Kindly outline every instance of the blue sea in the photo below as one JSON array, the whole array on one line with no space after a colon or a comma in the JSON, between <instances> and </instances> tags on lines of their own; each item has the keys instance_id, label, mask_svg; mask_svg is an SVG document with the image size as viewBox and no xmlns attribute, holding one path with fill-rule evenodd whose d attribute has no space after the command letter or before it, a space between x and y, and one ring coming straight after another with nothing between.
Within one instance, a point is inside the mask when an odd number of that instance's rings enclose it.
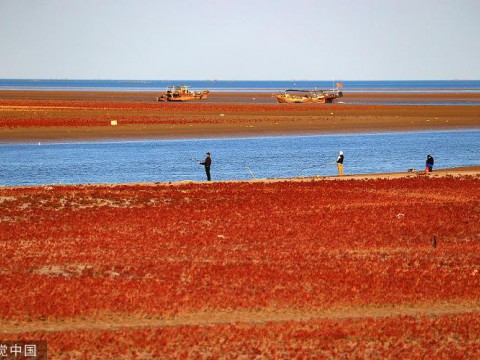
<instances>
[{"instance_id":1,"label":"blue sea","mask_svg":"<svg viewBox=\"0 0 480 360\"><path fill-rule=\"evenodd\" d=\"M480 130L460 131L397 132L393 133L320 135L316 136L295 136L219 139L202 139L111 142L86 142L38 144L0 144L0 185L12 186L19 185L107 183L163 182L189 180L205 180L204 168L197 162L204 159L206 151L211 152L213 161L211 170L213 180L239 180L255 178L283 178L333 175L337 172L335 162L341 149L345 155L345 174L361 174L406 171L410 169L424 170L426 155L431 154L435 159L435 168L441 168L480 165Z\"/></svg>"},{"instance_id":2,"label":"blue sea","mask_svg":"<svg viewBox=\"0 0 480 360\"><path fill-rule=\"evenodd\" d=\"M245 91L263 91L267 92L291 89L332 88L338 83L342 83L344 91L356 92L480 92L480 80L414 80L402 81L398 80L384 81L353 81L337 79L333 80L321 80L317 81L303 80L268 81L224 80L116 80L73 80L23 79L0 79L0 89L7 90L65 90L78 91L85 90L108 91L157 91L164 90L168 85L183 84L191 86L193 90L209 89L213 91Z\"/></svg>"}]
</instances>

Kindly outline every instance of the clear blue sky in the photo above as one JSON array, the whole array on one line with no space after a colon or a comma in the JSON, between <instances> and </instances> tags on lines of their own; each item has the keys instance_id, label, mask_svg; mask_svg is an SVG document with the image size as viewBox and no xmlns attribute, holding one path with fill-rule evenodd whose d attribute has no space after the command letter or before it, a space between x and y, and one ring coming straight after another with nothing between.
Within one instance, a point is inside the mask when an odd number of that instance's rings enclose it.
<instances>
[{"instance_id":1,"label":"clear blue sky","mask_svg":"<svg viewBox=\"0 0 480 360\"><path fill-rule=\"evenodd\" d=\"M297 79L320 80L338 79L349 80L397 80L480 79L480 0L183 0L0 0L0 78L89 79L155 79L282 80Z\"/></svg>"}]
</instances>

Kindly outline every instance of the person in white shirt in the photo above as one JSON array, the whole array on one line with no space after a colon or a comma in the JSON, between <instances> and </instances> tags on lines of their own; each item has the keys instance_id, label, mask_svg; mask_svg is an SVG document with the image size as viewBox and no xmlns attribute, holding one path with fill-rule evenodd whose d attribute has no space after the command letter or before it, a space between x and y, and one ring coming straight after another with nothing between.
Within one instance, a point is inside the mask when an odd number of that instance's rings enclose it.
<instances>
[{"instance_id":1,"label":"person in white shirt","mask_svg":"<svg viewBox=\"0 0 480 360\"><path fill-rule=\"evenodd\" d=\"M338 170L338 174L339 176L343 176L344 175L343 168L343 164L344 158L343 151L340 151L339 154L337 161L336 160Z\"/></svg>"}]
</instances>

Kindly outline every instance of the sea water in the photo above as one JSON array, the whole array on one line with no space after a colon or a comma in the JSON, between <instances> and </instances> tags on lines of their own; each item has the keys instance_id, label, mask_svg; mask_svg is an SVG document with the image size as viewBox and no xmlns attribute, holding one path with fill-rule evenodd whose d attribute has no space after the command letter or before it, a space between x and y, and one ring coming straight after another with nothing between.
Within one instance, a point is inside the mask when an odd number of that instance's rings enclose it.
<instances>
[{"instance_id":1,"label":"sea water","mask_svg":"<svg viewBox=\"0 0 480 360\"><path fill-rule=\"evenodd\" d=\"M426 155L431 154L435 159L434 169L476 165L480 165L480 130L463 130L459 131L436 131L298 136L207 139L105 142L88 142L21 144L0 144L0 185L14 186L19 185L107 183L164 182L191 180L205 180L204 168L198 163L204 159L206 151L212 155L212 180L240 180L256 178L284 178L333 175L337 172L335 162L341 149L345 156L344 168L346 174L362 174L406 171L410 169L424 170Z\"/></svg>"},{"instance_id":2,"label":"sea water","mask_svg":"<svg viewBox=\"0 0 480 360\"><path fill-rule=\"evenodd\" d=\"M88 90L105 91L162 91L168 86L182 84L189 85L194 90L208 89L212 91L233 92L250 91L267 92L280 91L288 89L334 88L341 82L344 91L349 92L480 92L480 80L412 80L364 81L334 80L286 80L280 81L216 80L89 80L64 80L34 79L0 79L0 89L9 90L39 90L84 91Z\"/></svg>"}]
</instances>

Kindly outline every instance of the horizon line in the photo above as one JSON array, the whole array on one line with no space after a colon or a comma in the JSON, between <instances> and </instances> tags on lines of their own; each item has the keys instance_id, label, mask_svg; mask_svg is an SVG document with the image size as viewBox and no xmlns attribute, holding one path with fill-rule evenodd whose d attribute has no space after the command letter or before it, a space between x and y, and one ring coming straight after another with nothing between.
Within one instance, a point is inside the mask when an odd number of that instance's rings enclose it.
<instances>
[{"instance_id":1,"label":"horizon line","mask_svg":"<svg viewBox=\"0 0 480 360\"><path fill-rule=\"evenodd\" d=\"M0 78L0 81L7 80L18 80L49 81L119 81L138 82L161 81L197 81L220 82L228 81L231 82L247 82L256 81L260 82L265 81L276 81L281 82L285 81L302 82L316 82L347 81L351 82L370 81L443 81L480 81L480 79L407 79L366 79L352 80L340 78L330 79L188 79L184 78L170 79L131 79L109 78Z\"/></svg>"}]
</instances>

